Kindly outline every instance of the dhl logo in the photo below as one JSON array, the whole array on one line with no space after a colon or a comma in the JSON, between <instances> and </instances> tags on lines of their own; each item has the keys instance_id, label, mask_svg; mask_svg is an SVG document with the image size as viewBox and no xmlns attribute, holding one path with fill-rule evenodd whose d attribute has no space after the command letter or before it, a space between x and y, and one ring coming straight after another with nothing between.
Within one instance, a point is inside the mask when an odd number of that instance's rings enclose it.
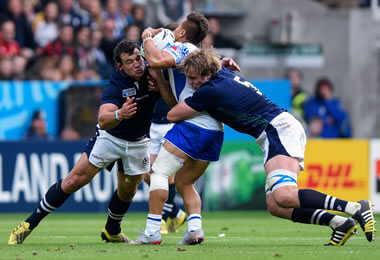
<instances>
[{"instance_id":1,"label":"dhl logo","mask_svg":"<svg viewBox=\"0 0 380 260\"><path fill-rule=\"evenodd\" d=\"M352 177L352 163L331 163L327 165L317 164L308 164L306 168L306 179L304 183L306 188L339 188L350 189L359 187L363 187L365 185L363 180L354 180Z\"/></svg>"},{"instance_id":2,"label":"dhl logo","mask_svg":"<svg viewBox=\"0 0 380 260\"><path fill-rule=\"evenodd\" d=\"M376 161L376 176L378 180L380 177L380 159L379 159L377 160Z\"/></svg>"}]
</instances>

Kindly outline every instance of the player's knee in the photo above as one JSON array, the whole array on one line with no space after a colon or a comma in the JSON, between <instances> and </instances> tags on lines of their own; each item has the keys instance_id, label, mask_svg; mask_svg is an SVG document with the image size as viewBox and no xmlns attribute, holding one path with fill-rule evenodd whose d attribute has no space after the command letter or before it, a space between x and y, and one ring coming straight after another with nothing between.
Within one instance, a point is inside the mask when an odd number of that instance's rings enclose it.
<instances>
[{"instance_id":1,"label":"player's knee","mask_svg":"<svg viewBox=\"0 0 380 260\"><path fill-rule=\"evenodd\" d=\"M136 189L130 190L129 191L123 190L119 190L118 188L118 195L120 199L121 200L125 202L131 202L133 198L136 193L137 189L137 186Z\"/></svg>"},{"instance_id":2,"label":"player's knee","mask_svg":"<svg viewBox=\"0 0 380 260\"><path fill-rule=\"evenodd\" d=\"M280 216L280 211L279 207L276 203L275 201L268 201L267 199L267 211L272 215L277 217Z\"/></svg>"},{"instance_id":3,"label":"player's knee","mask_svg":"<svg viewBox=\"0 0 380 260\"><path fill-rule=\"evenodd\" d=\"M62 190L65 192L70 194L75 192L85 185L90 182L91 178L90 178L86 175L73 174L69 174L62 182Z\"/></svg>"},{"instance_id":4,"label":"player's knee","mask_svg":"<svg viewBox=\"0 0 380 260\"><path fill-rule=\"evenodd\" d=\"M297 197L294 196L294 192L291 191L294 189L287 189L284 187L285 188L277 189L277 190L273 192L274 201L275 201L277 205L283 208L290 208L297 207Z\"/></svg>"},{"instance_id":5,"label":"player's knee","mask_svg":"<svg viewBox=\"0 0 380 260\"><path fill-rule=\"evenodd\" d=\"M170 177L174 174L183 166L184 160L175 156L167 151L164 147L162 147L152 167L153 172L150 176L150 191L159 189L168 190L168 182Z\"/></svg>"}]
</instances>

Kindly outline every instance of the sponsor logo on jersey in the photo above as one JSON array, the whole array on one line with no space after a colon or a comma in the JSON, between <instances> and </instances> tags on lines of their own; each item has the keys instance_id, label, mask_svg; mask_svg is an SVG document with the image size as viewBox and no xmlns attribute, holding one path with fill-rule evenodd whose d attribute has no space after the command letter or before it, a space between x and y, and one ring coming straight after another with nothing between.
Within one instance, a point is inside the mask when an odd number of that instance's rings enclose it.
<instances>
[{"instance_id":1,"label":"sponsor logo on jersey","mask_svg":"<svg viewBox=\"0 0 380 260\"><path fill-rule=\"evenodd\" d=\"M149 164L149 158L147 157L145 157L142 162L144 166Z\"/></svg>"},{"instance_id":2,"label":"sponsor logo on jersey","mask_svg":"<svg viewBox=\"0 0 380 260\"><path fill-rule=\"evenodd\" d=\"M129 88L127 89L123 89L122 92L122 96L124 97L128 97L135 96L137 93L135 88Z\"/></svg>"}]
</instances>

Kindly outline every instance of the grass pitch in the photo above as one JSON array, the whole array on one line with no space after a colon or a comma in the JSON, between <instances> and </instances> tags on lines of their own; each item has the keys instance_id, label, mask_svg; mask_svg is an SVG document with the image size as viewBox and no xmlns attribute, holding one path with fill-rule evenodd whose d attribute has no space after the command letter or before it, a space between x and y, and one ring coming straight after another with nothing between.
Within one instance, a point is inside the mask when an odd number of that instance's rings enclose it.
<instances>
[{"instance_id":1,"label":"grass pitch","mask_svg":"<svg viewBox=\"0 0 380 260\"><path fill-rule=\"evenodd\" d=\"M331 229L323 226L297 224L270 216L267 212L256 211L244 212L212 212L203 214L203 227L205 234L205 241L203 245L189 246L176 246L186 228L182 226L180 232L164 235L162 244L158 246L150 245L131 245L106 243L101 241L100 234L107 218L107 214L72 214L54 213L44 219L27 239L23 245L7 245L10 232L28 215L22 214L0 214L0 259L113 259L190 259L194 260L203 259L315 259L380 259L380 247L378 240L369 244L359 226L358 235L354 236L342 247L326 247L322 245L330 240ZM124 233L131 239L137 239L138 231L145 228L146 214L136 213L128 213L122 225ZM379 219L380 215L374 216Z\"/></svg>"}]
</instances>

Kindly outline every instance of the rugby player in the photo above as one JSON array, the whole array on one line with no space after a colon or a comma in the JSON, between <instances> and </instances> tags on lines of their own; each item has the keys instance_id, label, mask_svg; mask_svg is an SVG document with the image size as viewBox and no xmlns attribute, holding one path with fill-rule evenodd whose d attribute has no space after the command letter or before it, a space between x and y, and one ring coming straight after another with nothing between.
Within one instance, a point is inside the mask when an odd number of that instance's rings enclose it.
<instances>
[{"instance_id":1,"label":"rugby player","mask_svg":"<svg viewBox=\"0 0 380 260\"><path fill-rule=\"evenodd\" d=\"M297 188L297 178L299 171L303 170L306 136L302 126L293 116L270 101L246 79L239 75L221 67L219 58L213 50L202 50L190 53L180 66L179 66L196 92L170 110L167 118L174 123L194 117L205 111L215 118L228 125L239 132L248 134L254 137L264 153L264 166L266 174L266 200L268 211L275 216L306 224L316 224L330 226L333 231L331 239L326 245L339 246L343 245L356 231L358 222L365 233L368 242L374 241L375 224L371 202L367 200L361 200L357 202L346 201L314 190ZM353 217L348 218L330 213L323 210L333 210L343 212Z\"/></svg>"},{"instance_id":2,"label":"rugby player","mask_svg":"<svg viewBox=\"0 0 380 260\"><path fill-rule=\"evenodd\" d=\"M223 125L205 112L191 119L175 124L165 136L165 140L152 167L153 172L150 177L150 187L149 210L145 229L135 242L141 244L160 244L162 240L160 233L161 213L168 195L168 179L175 173L175 184L184 201L185 208L189 215L187 220L188 224L186 233L178 244L198 244L203 242L204 236L201 224L201 199L194 187L195 181L203 174L210 162L218 160L223 140ZM146 59L150 67L158 69L168 68L169 81L172 91L163 97L169 106L174 106L177 102L183 100L194 92L183 73L176 68L190 52L197 50L197 46L205 37L209 28L207 19L201 13L193 12L174 30L175 43L162 50L155 47L152 38L160 29L147 28L142 34ZM223 64L233 69L238 69L237 65L230 59L224 59ZM162 77L158 77L158 86L167 84Z\"/></svg>"},{"instance_id":3,"label":"rugby player","mask_svg":"<svg viewBox=\"0 0 380 260\"><path fill-rule=\"evenodd\" d=\"M149 152L149 140L147 136L151 122L154 105L159 96L159 92L148 92L149 84L146 70L137 45L124 39L113 50L114 59L118 68L111 76L110 80L103 90L99 111L97 133L95 137L89 140L80 158L67 177L52 185L46 193L36 209L30 216L11 232L8 244L22 244L27 236L34 230L42 219L50 213L61 206L72 194L91 181L100 170L118 161L118 181L117 188L112 197L108 207L108 217L107 222L101 233L102 239L108 242L129 242L128 238L121 231L120 224L129 207L133 197L144 174L150 171Z\"/></svg>"}]
</instances>

